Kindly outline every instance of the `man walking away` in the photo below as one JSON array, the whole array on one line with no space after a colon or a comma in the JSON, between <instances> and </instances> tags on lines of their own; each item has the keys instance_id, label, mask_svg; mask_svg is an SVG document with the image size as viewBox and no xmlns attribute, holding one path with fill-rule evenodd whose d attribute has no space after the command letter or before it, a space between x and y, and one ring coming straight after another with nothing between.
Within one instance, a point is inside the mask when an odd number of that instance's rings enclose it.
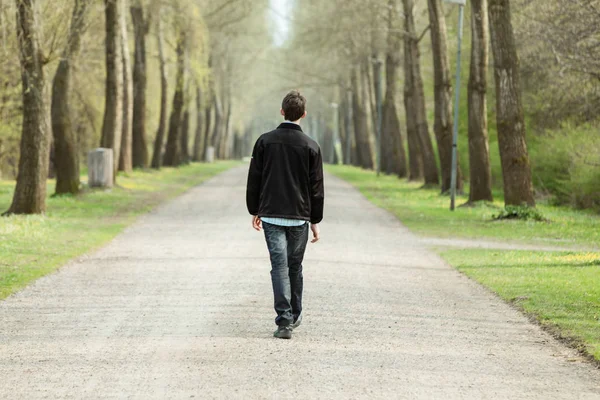
<instances>
[{"instance_id":1,"label":"man walking away","mask_svg":"<svg viewBox=\"0 0 600 400\"><path fill-rule=\"evenodd\" d=\"M247 190L247 206L252 218L252 226L256 231L264 230L272 267L271 274L274 297L274 306L277 316L275 321L278 327L274 334L276 338L291 339L293 330L301 324L302 318L303 270L302 264L309 234L309 223L313 234L312 243L316 243L320 238L319 224L323 218L324 194L322 155L318 144L304 133L299 122L306 117L306 100L298 91L292 91L283 100L281 113L286 120L277 129L261 136L255 144L249 171Z\"/></svg>"}]
</instances>

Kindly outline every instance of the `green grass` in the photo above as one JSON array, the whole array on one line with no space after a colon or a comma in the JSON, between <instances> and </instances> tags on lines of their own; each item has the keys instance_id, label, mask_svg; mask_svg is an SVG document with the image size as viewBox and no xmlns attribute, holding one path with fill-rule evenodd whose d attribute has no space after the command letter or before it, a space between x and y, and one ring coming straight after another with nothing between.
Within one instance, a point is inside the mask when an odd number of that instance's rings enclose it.
<instances>
[{"instance_id":1,"label":"green grass","mask_svg":"<svg viewBox=\"0 0 600 400\"><path fill-rule=\"evenodd\" d=\"M108 191L88 191L77 197L65 196L48 199L46 216L13 216L0 219L0 299L5 298L34 280L54 271L72 259L100 247L112 239L140 215L149 211L162 202L178 195L218 173L237 165L235 162L221 162L213 164L195 164L175 169L164 169L160 171L136 171L129 175L118 176L118 187ZM14 188L14 181L0 181L0 212L9 208ZM53 193L54 181L48 181L48 193Z\"/></svg>"},{"instance_id":2,"label":"green grass","mask_svg":"<svg viewBox=\"0 0 600 400\"><path fill-rule=\"evenodd\" d=\"M516 251L468 250L448 250L441 254L449 263L465 274L488 287L506 300L516 305L559 336L568 340L571 344L600 361L600 253L590 253L576 252L568 253Z\"/></svg>"},{"instance_id":3,"label":"green grass","mask_svg":"<svg viewBox=\"0 0 600 400\"><path fill-rule=\"evenodd\" d=\"M600 252L549 252L509 251L460 249L442 251L441 255L451 264L467 275L516 305L556 335L566 339L572 345L600 361ZM524 243L591 248L597 249L600 245L600 216L590 212L578 211L565 207L557 207L540 204L537 209L551 222L520 221L516 220L491 221L492 216L499 213L503 206L501 195L497 192L495 204L483 205L473 208L459 208L454 212L449 212L449 197L440 195L438 189L422 189L420 184L409 183L390 176L377 177L373 172L345 166L329 166L328 171L346 180L356 187L373 203L393 213L414 232L424 236L499 240ZM460 197L457 204L464 204L468 198Z\"/></svg>"},{"instance_id":4,"label":"green grass","mask_svg":"<svg viewBox=\"0 0 600 400\"><path fill-rule=\"evenodd\" d=\"M376 176L374 172L346 166L328 166L327 170L350 183L362 192L373 203L392 212L411 230L419 235L446 238L450 237L509 240L519 243L527 243L573 247L599 248L600 242L600 216L591 212L579 211L566 207L561 207L539 204L537 209L551 222L518 221L514 220L492 221L492 216L499 213L503 206L503 202L499 193L495 193L496 201L492 204L469 207L460 207L454 212L449 211L450 200L448 196L440 196L438 189L421 189L421 184L407 182L392 176ZM463 196L457 199L457 205L464 204L468 199Z\"/></svg>"}]
</instances>

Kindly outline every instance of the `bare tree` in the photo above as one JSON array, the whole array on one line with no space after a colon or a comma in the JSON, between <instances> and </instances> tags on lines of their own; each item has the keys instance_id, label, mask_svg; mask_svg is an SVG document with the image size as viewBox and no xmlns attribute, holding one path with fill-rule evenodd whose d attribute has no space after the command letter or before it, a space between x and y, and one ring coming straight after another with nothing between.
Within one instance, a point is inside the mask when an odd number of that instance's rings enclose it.
<instances>
[{"instance_id":1,"label":"bare tree","mask_svg":"<svg viewBox=\"0 0 600 400\"><path fill-rule=\"evenodd\" d=\"M18 39L22 81L22 101L23 109L27 111L23 116L19 166L17 182L11 206L4 215L17 214L38 214L45 211L46 183L48 172L49 141L50 137L48 116L48 106L45 95L46 89L43 67L44 60L38 42L38 29L34 16L35 0L18 0L17 5L17 35Z\"/></svg>"},{"instance_id":2,"label":"bare tree","mask_svg":"<svg viewBox=\"0 0 600 400\"><path fill-rule=\"evenodd\" d=\"M525 135L525 125L521 95L521 89L518 58L514 40L510 4L510 0L489 0L489 12L492 49L494 57L494 63L496 87L496 104L498 136L503 173L505 202L508 205L522 205L535 206L531 176L531 170Z\"/></svg>"},{"instance_id":3,"label":"bare tree","mask_svg":"<svg viewBox=\"0 0 600 400\"><path fill-rule=\"evenodd\" d=\"M54 140L54 160L56 176L55 194L78 194L80 186L79 155L72 119L71 101L72 79L72 68L75 58L80 51L81 38L85 23L85 17L89 4L89 0L75 0L67 42L53 80L51 108L52 128Z\"/></svg>"},{"instance_id":4,"label":"bare tree","mask_svg":"<svg viewBox=\"0 0 600 400\"><path fill-rule=\"evenodd\" d=\"M487 114L487 102L486 98L487 88L487 78L489 55L488 46L489 30L487 0L471 0L471 24L472 28L471 61L468 96L469 110L469 148L470 170L470 186L469 203L480 201L493 201L491 186L491 171L489 149Z\"/></svg>"}]
</instances>

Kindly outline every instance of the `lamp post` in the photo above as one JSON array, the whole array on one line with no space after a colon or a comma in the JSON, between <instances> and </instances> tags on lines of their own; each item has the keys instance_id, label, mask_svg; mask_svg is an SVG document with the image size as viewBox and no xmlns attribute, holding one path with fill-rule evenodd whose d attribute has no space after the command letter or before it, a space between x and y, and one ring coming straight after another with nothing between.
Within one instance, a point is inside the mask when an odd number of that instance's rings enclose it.
<instances>
[{"instance_id":1,"label":"lamp post","mask_svg":"<svg viewBox=\"0 0 600 400\"><path fill-rule=\"evenodd\" d=\"M451 201L450 210L455 211L457 184L457 150L459 115L459 110L461 75L461 60L464 17L464 8L466 4L466 0L445 0L446 2L460 5L459 6L458 44L457 55L457 60L456 81L455 92L454 115L453 139L452 154L451 192Z\"/></svg>"}]
</instances>

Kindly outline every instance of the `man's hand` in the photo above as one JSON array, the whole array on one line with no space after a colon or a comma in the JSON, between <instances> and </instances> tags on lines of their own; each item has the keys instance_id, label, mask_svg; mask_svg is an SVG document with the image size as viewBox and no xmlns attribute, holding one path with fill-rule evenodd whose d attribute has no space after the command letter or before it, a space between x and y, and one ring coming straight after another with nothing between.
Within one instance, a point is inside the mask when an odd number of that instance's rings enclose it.
<instances>
[{"instance_id":1,"label":"man's hand","mask_svg":"<svg viewBox=\"0 0 600 400\"><path fill-rule=\"evenodd\" d=\"M259 232L262 230L262 223L261 219L257 216L253 216L252 219L252 228Z\"/></svg>"},{"instance_id":2,"label":"man's hand","mask_svg":"<svg viewBox=\"0 0 600 400\"><path fill-rule=\"evenodd\" d=\"M318 224L311 224L311 230L313 234L313 241L312 239L311 243L317 243L320 239L320 229Z\"/></svg>"}]
</instances>

